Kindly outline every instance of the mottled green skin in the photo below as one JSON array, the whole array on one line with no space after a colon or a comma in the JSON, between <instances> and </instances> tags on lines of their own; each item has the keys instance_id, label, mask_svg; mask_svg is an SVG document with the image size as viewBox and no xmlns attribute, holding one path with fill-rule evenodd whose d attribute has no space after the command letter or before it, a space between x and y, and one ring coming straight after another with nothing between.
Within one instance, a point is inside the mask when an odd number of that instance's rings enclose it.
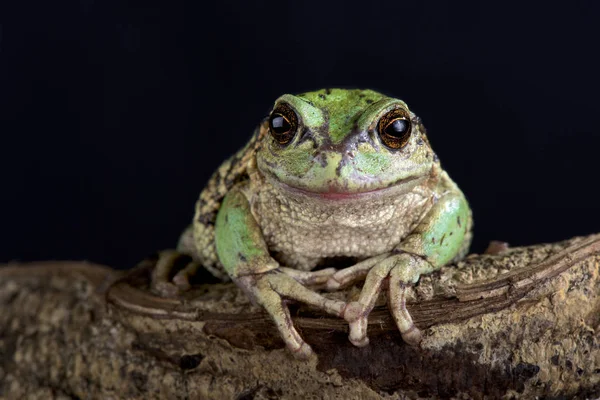
<instances>
[{"instance_id":1,"label":"mottled green skin","mask_svg":"<svg viewBox=\"0 0 600 400\"><path fill-rule=\"evenodd\" d=\"M469 228L470 212L468 204L463 196L455 195L449 195L444 198L433 210L426 223L423 227L417 228L417 232L422 235L423 241L423 246L422 253L432 265L437 266L443 265L451 261L460 251L466 234Z\"/></svg>"},{"instance_id":2,"label":"mottled green skin","mask_svg":"<svg viewBox=\"0 0 600 400\"><path fill-rule=\"evenodd\" d=\"M335 89L328 91L323 90L297 96L285 95L279 98L275 104L286 103L292 106L300 117L304 131L296 136L291 144L283 147L274 141L267 141L257 155L258 169L293 187L315 192L326 192L332 190L347 192L361 192L390 186L401 180L412 177L425 175L434 162L433 158L427 158L429 148L416 145L416 137L401 151L391 151L383 147L376 135L377 122L382 115L394 108L408 109L405 103L400 100L390 98L370 90L344 90Z\"/></svg>"},{"instance_id":3,"label":"mottled green skin","mask_svg":"<svg viewBox=\"0 0 600 400\"><path fill-rule=\"evenodd\" d=\"M265 266L270 267L272 263L268 249L262 238L260 227L252 217L247 199L240 192L234 191L226 196L216 220L216 242L218 255L227 273L231 276L236 276L242 271L249 273L256 273L263 272Z\"/></svg>"},{"instance_id":4,"label":"mottled green skin","mask_svg":"<svg viewBox=\"0 0 600 400\"><path fill-rule=\"evenodd\" d=\"M367 106L381 101L390 100L386 96L371 90L352 90L348 91L334 90L330 90L328 94L326 90L321 90L294 96L286 95L277 100L277 102L286 100L295 104L299 103L296 99L302 100L310 104L310 107L314 110L313 115L318 116L313 119L311 115L303 113L304 123L312 127L321 127L325 119L328 121L328 135L333 143L339 143L352 132L355 130L355 125ZM367 124L370 124L369 115L366 115ZM404 105L400 100L399 102Z\"/></svg>"},{"instance_id":5,"label":"mottled green skin","mask_svg":"<svg viewBox=\"0 0 600 400\"><path fill-rule=\"evenodd\" d=\"M426 177L430 185L436 184L432 200L434 204L414 230L395 246L395 250L402 250L422 257L426 262L411 280L417 280L420 273L429 272L465 253L470 238L471 214L464 196L439 166L439 162L429 146L424 129L415 115L409 111L405 103L370 90L346 90L334 89L306 93L298 96L286 95L279 98L275 104L286 103L294 108L299 118L300 131L289 145L281 146L267 134L256 152L256 162L259 173L267 177L267 182L308 193L330 193L355 194L403 185L406 181ZM232 277L275 269L278 265L269 258L269 248L262 236L260 223L255 220L247 198L254 195L234 191L227 196L220 209L215 226L218 257L228 275ZM400 150L390 150L379 141L376 130L378 119L393 108L402 108L408 111L413 121L414 133L406 147ZM346 207L342 201L338 207Z\"/></svg>"},{"instance_id":6,"label":"mottled green skin","mask_svg":"<svg viewBox=\"0 0 600 400\"><path fill-rule=\"evenodd\" d=\"M408 284L417 282L420 276L466 254L471 238L471 212L464 195L443 169L426 136L425 128L404 102L370 90L327 89L298 95L282 95L273 106L298 123L295 135L283 145L269 131L268 121L263 121L247 145L220 166L200 194L192 226L181 237L178 249L190 255L218 277L232 280L270 315L288 348L297 356L306 357L313 353L295 329L284 299L296 300L345 319L349 325L349 340L357 346L367 345L367 318L382 288L387 287L390 312L406 343L417 344L421 335L405 307L405 290ZM386 146L379 130L379 121L389 122L388 114L394 119L399 115L410 120L411 134L395 150ZM359 281L365 280L358 299L349 303L324 297L308 286L317 285L331 291ZM313 271L317 267L339 257L355 260L355 265L339 270L329 268Z\"/></svg>"},{"instance_id":7,"label":"mottled green skin","mask_svg":"<svg viewBox=\"0 0 600 400\"><path fill-rule=\"evenodd\" d=\"M470 244L472 223L471 218L471 211L463 194L456 186L449 188L425 217L409 236L398 245L396 249L420 256L424 261L420 271L416 271L407 282L415 283L421 274L431 272L448 263L458 258L462 258L466 253Z\"/></svg>"}]
</instances>

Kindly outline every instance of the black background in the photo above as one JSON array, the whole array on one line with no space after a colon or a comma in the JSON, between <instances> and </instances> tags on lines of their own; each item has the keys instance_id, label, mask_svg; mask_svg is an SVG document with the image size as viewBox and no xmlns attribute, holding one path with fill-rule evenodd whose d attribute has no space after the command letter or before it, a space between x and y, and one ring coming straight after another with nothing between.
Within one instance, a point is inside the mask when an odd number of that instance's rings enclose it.
<instances>
[{"instance_id":1,"label":"black background","mask_svg":"<svg viewBox=\"0 0 600 400\"><path fill-rule=\"evenodd\" d=\"M87 259L125 268L158 249L172 247L192 216L195 199L214 168L244 142L278 95L329 87L373 88L405 100L424 122L442 163L470 199L475 217L474 251L481 252L492 238L518 245L559 240L600 231L598 188L599 45L598 6L591 1L529 6L496 2L469 4L462 2L241 2L119 1L20 1L0 15L0 93L2 190L0 198L2 229L0 260Z\"/></svg>"}]
</instances>

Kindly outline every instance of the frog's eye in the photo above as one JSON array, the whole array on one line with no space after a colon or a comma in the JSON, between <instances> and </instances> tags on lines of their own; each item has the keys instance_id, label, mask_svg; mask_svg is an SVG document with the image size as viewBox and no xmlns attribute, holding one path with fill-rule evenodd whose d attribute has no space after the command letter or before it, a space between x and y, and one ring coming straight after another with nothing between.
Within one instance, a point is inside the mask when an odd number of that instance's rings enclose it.
<instances>
[{"instance_id":1,"label":"frog's eye","mask_svg":"<svg viewBox=\"0 0 600 400\"><path fill-rule=\"evenodd\" d=\"M411 121L407 111L403 109L395 109L390 111L379 120L378 127L378 131L380 138L384 145L392 149L401 149L407 144L411 134Z\"/></svg>"},{"instance_id":2,"label":"frog's eye","mask_svg":"<svg viewBox=\"0 0 600 400\"><path fill-rule=\"evenodd\" d=\"M286 104L280 104L272 112L269 118L269 130L274 139L281 145L285 145L291 142L296 133L298 125L298 119L296 114L290 106Z\"/></svg>"}]
</instances>

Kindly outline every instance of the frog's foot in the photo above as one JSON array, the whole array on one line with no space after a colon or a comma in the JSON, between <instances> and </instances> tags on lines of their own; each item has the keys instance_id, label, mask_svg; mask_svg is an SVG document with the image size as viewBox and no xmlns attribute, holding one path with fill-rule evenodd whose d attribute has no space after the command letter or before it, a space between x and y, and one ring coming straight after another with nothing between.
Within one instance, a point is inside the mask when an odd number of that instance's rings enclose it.
<instances>
[{"instance_id":1,"label":"frog's foot","mask_svg":"<svg viewBox=\"0 0 600 400\"><path fill-rule=\"evenodd\" d=\"M378 259L378 263L367 272L365 282L358 300L353 302L349 303L344 315L344 319L349 322L350 327L349 340L358 347L366 346L369 342L367 335L368 316L375 304L383 285L387 281L389 291L388 296L389 308L404 341L411 345L418 345L422 338L421 333L415 325L406 307L406 289L408 285L416 282L421 274L430 270L430 265L423 258L407 253L401 253L388 256L382 260Z\"/></svg>"},{"instance_id":2,"label":"frog's foot","mask_svg":"<svg viewBox=\"0 0 600 400\"><path fill-rule=\"evenodd\" d=\"M338 290L349 286L354 283L365 279L370 269L379 262L389 257L392 253L385 253L362 261L350 267L339 270L330 276L326 283L326 290Z\"/></svg>"},{"instance_id":3,"label":"frog's foot","mask_svg":"<svg viewBox=\"0 0 600 400\"><path fill-rule=\"evenodd\" d=\"M289 276L293 278L300 283L304 285L320 287L325 286L329 279L338 271L334 268L328 268L316 271L303 271L285 267L280 267L279 270Z\"/></svg>"},{"instance_id":4,"label":"frog's foot","mask_svg":"<svg viewBox=\"0 0 600 400\"><path fill-rule=\"evenodd\" d=\"M160 252L156 265L152 273L151 284L151 289L163 296L172 297L177 295L184 291L189 290L190 286L189 278L194 275L201 266L200 264L194 261L188 256L176 250L165 250ZM174 269L183 264L183 268L178 271L171 280L170 277Z\"/></svg>"},{"instance_id":5,"label":"frog's foot","mask_svg":"<svg viewBox=\"0 0 600 400\"><path fill-rule=\"evenodd\" d=\"M305 342L294 327L285 299L295 300L312 306L333 315L343 316L346 306L346 302L328 299L307 288L290 276L277 269L265 273L241 276L234 279L236 284L244 289L256 303L262 306L271 317L287 347L297 358L306 359L313 354L311 347Z\"/></svg>"}]
</instances>

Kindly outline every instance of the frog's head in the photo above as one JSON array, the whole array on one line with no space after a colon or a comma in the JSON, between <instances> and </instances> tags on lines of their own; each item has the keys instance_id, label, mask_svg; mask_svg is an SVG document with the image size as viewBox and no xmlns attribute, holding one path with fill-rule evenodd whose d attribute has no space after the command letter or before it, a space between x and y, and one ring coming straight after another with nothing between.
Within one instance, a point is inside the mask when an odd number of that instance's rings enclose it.
<instances>
[{"instance_id":1,"label":"frog's head","mask_svg":"<svg viewBox=\"0 0 600 400\"><path fill-rule=\"evenodd\" d=\"M428 175L437 161L425 135L425 131L418 118L408 108L404 102L370 90L326 89L294 96L286 93L277 100L270 115L261 127L261 145L257 152L257 163L259 170L271 180L288 189L296 190L306 194L335 199L355 196L405 184Z\"/></svg>"}]
</instances>

